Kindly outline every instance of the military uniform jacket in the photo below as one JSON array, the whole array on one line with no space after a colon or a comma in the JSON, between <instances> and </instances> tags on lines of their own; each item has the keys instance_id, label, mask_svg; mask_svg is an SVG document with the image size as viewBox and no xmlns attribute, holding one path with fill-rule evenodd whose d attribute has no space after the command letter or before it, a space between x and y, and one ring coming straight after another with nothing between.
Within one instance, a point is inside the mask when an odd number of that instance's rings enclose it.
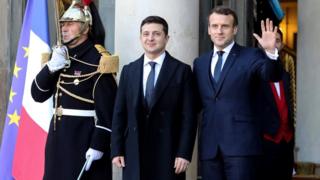
<instances>
[{"instance_id":1,"label":"military uniform jacket","mask_svg":"<svg viewBox=\"0 0 320 180\"><path fill-rule=\"evenodd\" d=\"M51 121L45 149L45 170L44 179L64 180L77 179L82 167L86 161L85 154L88 149L91 148L104 152L103 158L97 161L94 161L89 171L85 172L82 179L111 179L110 144L111 122L115 96L116 94L116 82L111 74L94 73L97 69L101 55L90 41L88 40L78 46L68 50L71 61L71 66L58 72L51 73L46 65L39 73L32 84L32 96L35 101L42 102L54 95L54 107L59 107L63 109L88 110L95 110L96 117L86 117L65 115L53 117ZM97 66L91 66L75 60L73 58L77 59ZM86 101L81 100L75 97L80 97ZM81 77L91 73L92 75ZM62 88L57 88L58 84Z\"/></svg>"}]
</instances>

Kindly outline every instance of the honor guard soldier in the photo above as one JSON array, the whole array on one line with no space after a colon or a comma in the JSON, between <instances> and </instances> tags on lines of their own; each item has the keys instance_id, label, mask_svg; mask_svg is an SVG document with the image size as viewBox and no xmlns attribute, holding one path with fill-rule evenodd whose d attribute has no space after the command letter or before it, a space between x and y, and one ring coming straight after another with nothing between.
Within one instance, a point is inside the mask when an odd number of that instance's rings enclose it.
<instances>
[{"instance_id":1,"label":"honor guard soldier","mask_svg":"<svg viewBox=\"0 0 320 180\"><path fill-rule=\"evenodd\" d=\"M44 102L53 95L54 107L54 114L50 124L45 151L45 170L43 179L48 180L54 180L61 179L72 180L77 179L80 175L84 179L100 179L111 180L112 176L112 171L110 157L110 143L111 123L114 103L117 87L113 74L117 71L118 65L118 60L116 56L111 56L103 47L105 34L100 17L94 3L88 2L73 1L70 7L67 9L59 20L63 45L54 47L51 58L35 78L32 85L32 96L35 101L40 102Z\"/></svg>"}]
</instances>

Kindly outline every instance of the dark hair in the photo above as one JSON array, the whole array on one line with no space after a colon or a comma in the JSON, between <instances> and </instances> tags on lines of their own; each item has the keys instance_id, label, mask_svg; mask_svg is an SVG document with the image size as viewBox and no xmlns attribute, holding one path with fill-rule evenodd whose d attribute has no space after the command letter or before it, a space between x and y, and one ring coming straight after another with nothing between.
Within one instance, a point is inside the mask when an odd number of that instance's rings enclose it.
<instances>
[{"instance_id":1,"label":"dark hair","mask_svg":"<svg viewBox=\"0 0 320 180\"><path fill-rule=\"evenodd\" d=\"M218 6L216 7L210 11L210 13L208 17L208 23L209 21L209 17L214 13L222 15L230 15L232 16L234 20L233 25L236 26L238 25L238 19L237 15L232 9L222 6Z\"/></svg>"},{"instance_id":2,"label":"dark hair","mask_svg":"<svg viewBox=\"0 0 320 180\"><path fill-rule=\"evenodd\" d=\"M167 24L166 20L159 16L150 16L146 17L141 23L140 28L140 34L142 31L142 27L143 25L152 23L161 24L163 26L163 30L165 33L165 35L168 35L168 22Z\"/></svg>"},{"instance_id":3,"label":"dark hair","mask_svg":"<svg viewBox=\"0 0 320 180\"><path fill-rule=\"evenodd\" d=\"M283 33L282 32L278 27L277 32L280 36L281 41L283 41Z\"/></svg>"}]
</instances>

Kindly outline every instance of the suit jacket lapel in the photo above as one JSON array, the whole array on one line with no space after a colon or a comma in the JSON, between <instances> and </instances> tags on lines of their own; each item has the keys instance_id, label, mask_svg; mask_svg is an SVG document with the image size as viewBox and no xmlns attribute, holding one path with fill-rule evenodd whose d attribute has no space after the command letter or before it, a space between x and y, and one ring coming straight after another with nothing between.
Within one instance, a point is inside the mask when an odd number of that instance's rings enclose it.
<instances>
[{"instance_id":1,"label":"suit jacket lapel","mask_svg":"<svg viewBox=\"0 0 320 180\"><path fill-rule=\"evenodd\" d=\"M234 63L236 59L236 57L239 53L240 49L238 45L236 44L235 43L229 54L223 67L222 72L220 79L217 84L216 89L216 96L219 92L220 91L225 79Z\"/></svg>"},{"instance_id":2,"label":"suit jacket lapel","mask_svg":"<svg viewBox=\"0 0 320 180\"><path fill-rule=\"evenodd\" d=\"M161 68L160 71L155 87L155 90L154 95L152 98L150 109L151 110L167 86L171 78L175 71L177 65L178 64L174 62L173 59L167 51L166 54L166 55Z\"/></svg>"},{"instance_id":3,"label":"suit jacket lapel","mask_svg":"<svg viewBox=\"0 0 320 180\"><path fill-rule=\"evenodd\" d=\"M132 86L133 95L134 99L133 102L135 105L138 105L139 101L141 98L143 82L142 80L143 78L143 65L144 59L142 55L134 64L133 69L132 68L133 73L132 73L134 77L132 77L131 88ZM137 107L139 106L135 106Z\"/></svg>"},{"instance_id":4,"label":"suit jacket lapel","mask_svg":"<svg viewBox=\"0 0 320 180\"><path fill-rule=\"evenodd\" d=\"M209 85L209 89L210 87L212 92L215 92L216 84L214 79L213 78L211 70L211 65L212 61L213 51L212 51L206 56L208 57L205 57L204 61L204 65L203 67L205 68L204 72L206 72L205 77L207 81L207 84L211 84Z\"/></svg>"},{"instance_id":5,"label":"suit jacket lapel","mask_svg":"<svg viewBox=\"0 0 320 180\"><path fill-rule=\"evenodd\" d=\"M288 73L286 72L283 73L283 77L282 80L283 78L283 83L284 87L283 87L284 89L285 97L288 103L290 100L290 77Z\"/></svg>"},{"instance_id":6,"label":"suit jacket lapel","mask_svg":"<svg viewBox=\"0 0 320 180\"><path fill-rule=\"evenodd\" d=\"M274 82L270 82L266 83L267 85L268 91L264 91L264 94L265 92L270 105L272 106L272 110L278 115L276 116L279 116L279 112L277 106L277 104L275 98L279 98L277 97L275 97L274 92L273 94L272 88L270 83L273 83L274 86Z\"/></svg>"},{"instance_id":7,"label":"suit jacket lapel","mask_svg":"<svg viewBox=\"0 0 320 180\"><path fill-rule=\"evenodd\" d=\"M287 73L285 72L282 77L283 88L284 92L285 99L287 103L289 102L289 99L288 99L290 95L289 96L289 91L287 87L289 87L289 77ZM270 103L272 104L274 108L273 108L275 112L276 112L278 116L280 116L280 112L278 110L277 104L275 100L275 98L280 98L278 97L273 97L276 95L274 95L270 86L270 83L269 86L270 90L268 94L269 94ZM291 104L287 104L288 110L290 110L290 105ZM281 92L281 88L280 87L280 92ZM278 85L280 86L280 84ZM283 98L282 96L281 98ZM288 113L290 113L289 111Z\"/></svg>"},{"instance_id":8,"label":"suit jacket lapel","mask_svg":"<svg viewBox=\"0 0 320 180\"><path fill-rule=\"evenodd\" d=\"M283 80L285 96L287 104L288 109L289 121L293 119L293 114L291 113L293 113L292 109L293 103L291 98L293 97L291 97L292 93L291 95L290 84L290 77L289 73L285 72L284 72L283 76Z\"/></svg>"}]
</instances>

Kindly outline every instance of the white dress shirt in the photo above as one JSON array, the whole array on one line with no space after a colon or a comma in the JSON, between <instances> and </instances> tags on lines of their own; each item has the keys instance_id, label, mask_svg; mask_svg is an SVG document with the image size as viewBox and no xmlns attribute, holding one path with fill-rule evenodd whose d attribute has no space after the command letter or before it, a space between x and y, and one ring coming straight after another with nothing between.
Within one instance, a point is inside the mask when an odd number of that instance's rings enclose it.
<instances>
[{"instance_id":1,"label":"white dress shirt","mask_svg":"<svg viewBox=\"0 0 320 180\"><path fill-rule=\"evenodd\" d=\"M224 52L222 57L222 61L221 70L222 70L228 56L234 44L235 44L234 41L222 50ZM215 47L214 46L213 52L211 64L211 73L214 79L214 71L216 64L218 60L218 56L217 51L220 51Z\"/></svg>"},{"instance_id":2,"label":"white dress shirt","mask_svg":"<svg viewBox=\"0 0 320 180\"><path fill-rule=\"evenodd\" d=\"M154 84L155 86L157 81L163 62L166 54L164 51L160 56L153 60L149 59L146 55L144 55L143 72L143 92L145 97L146 87L147 79L151 70L151 67L149 63L151 61L156 63L155 68L155 75Z\"/></svg>"},{"instance_id":3,"label":"white dress shirt","mask_svg":"<svg viewBox=\"0 0 320 180\"><path fill-rule=\"evenodd\" d=\"M230 52L235 43L234 41L222 50L224 52L222 57L222 61L221 72L223 68L223 67ZM217 51L219 51L214 45L213 52L211 63L211 73L214 79L214 71L216 64L218 60L218 56ZM270 53L266 51L265 51L267 56L272 60L277 60L278 56L278 50L276 49L274 54ZM275 83L277 91L278 92L279 87L279 83L277 86Z\"/></svg>"},{"instance_id":4,"label":"white dress shirt","mask_svg":"<svg viewBox=\"0 0 320 180\"><path fill-rule=\"evenodd\" d=\"M274 85L278 96L281 100L280 88L280 86L279 82L274 82Z\"/></svg>"}]
</instances>

